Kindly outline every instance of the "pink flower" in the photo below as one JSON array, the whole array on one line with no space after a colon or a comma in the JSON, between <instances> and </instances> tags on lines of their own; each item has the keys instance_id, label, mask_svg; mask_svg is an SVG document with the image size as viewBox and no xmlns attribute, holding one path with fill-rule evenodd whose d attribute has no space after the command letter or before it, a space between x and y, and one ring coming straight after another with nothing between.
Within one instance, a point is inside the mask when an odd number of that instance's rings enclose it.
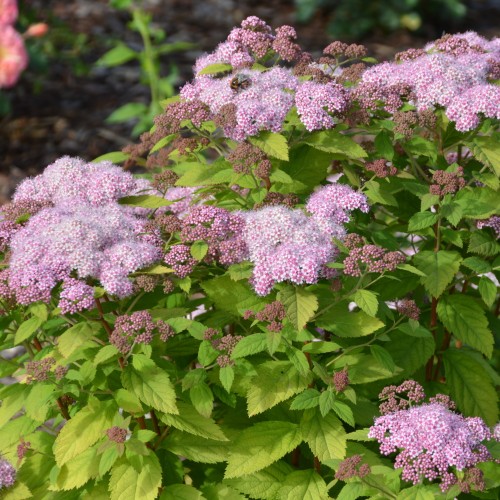
<instances>
[{"instance_id":1,"label":"pink flower","mask_svg":"<svg viewBox=\"0 0 500 500\"><path fill-rule=\"evenodd\" d=\"M2 26L2 31L5 25L12 25L16 20L18 15L18 11L17 0L0 0L0 26Z\"/></svg>"},{"instance_id":2,"label":"pink flower","mask_svg":"<svg viewBox=\"0 0 500 500\"><path fill-rule=\"evenodd\" d=\"M0 24L0 88L5 88L13 86L18 79L22 71L27 67L28 61L28 56L21 36L12 26Z\"/></svg>"}]
</instances>

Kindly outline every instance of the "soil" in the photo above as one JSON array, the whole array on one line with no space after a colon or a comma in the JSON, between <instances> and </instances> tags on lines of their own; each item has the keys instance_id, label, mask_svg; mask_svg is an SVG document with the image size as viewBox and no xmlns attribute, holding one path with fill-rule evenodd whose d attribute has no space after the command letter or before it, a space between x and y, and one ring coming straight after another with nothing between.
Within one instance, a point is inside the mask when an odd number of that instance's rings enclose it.
<instances>
[{"instance_id":1,"label":"soil","mask_svg":"<svg viewBox=\"0 0 500 500\"><path fill-rule=\"evenodd\" d=\"M67 154L90 160L108 152L119 150L131 141L132 124L106 124L105 119L113 110L128 102L148 102L148 88L140 83L138 67L134 63L112 68L95 67L94 62L119 40L140 49L140 39L127 28L129 13L111 8L107 0L33 0L25 3L31 10L32 19L49 22L52 31L41 44L56 46L56 50L44 71L29 68L15 87L5 92L11 101L12 111L0 121L0 204L8 200L14 188L24 177L36 174L57 158ZM196 58L204 52L211 50L226 37L231 28L250 15L257 15L273 26L288 24L296 26L301 46L314 54L319 54L322 48L332 41L327 34L328 15L320 9L307 25L298 25L294 18L294 2L281 0L271 2L224 0L143 0L142 6L151 12L154 24L166 31L168 41L184 41L196 44L196 48L166 56L162 66L165 75L174 64L179 70L178 86L192 77L191 68ZM358 42L368 46L370 54L381 60L389 58L396 52L411 47L420 47L426 42L441 35L438 28L429 25L425 30L428 36L423 38L404 32L374 35ZM500 36L500 0L470 1L468 15L459 30L472 29L487 37Z\"/></svg>"}]
</instances>

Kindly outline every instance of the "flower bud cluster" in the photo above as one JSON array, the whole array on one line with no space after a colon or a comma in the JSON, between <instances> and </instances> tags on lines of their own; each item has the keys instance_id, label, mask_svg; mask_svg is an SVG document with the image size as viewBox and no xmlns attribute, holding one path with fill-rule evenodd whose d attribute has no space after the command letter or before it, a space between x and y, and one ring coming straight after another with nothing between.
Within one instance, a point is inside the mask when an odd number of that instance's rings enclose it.
<instances>
[{"instance_id":1,"label":"flower bud cluster","mask_svg":"<svg viewBox=\"0 0 500 500\"><path fill-rule=\"evenodd\" d=\"M334 373L333 378L333 384L337 392L343 392L349 386L350 382L350 381L347 368L343 368L343 369Z\"/></svg>"},{"instance_id":2,"label":"flower bud cluster","mask_svg":"<svg viewBox=\"0 0 500 500\"><path fill-rule=\"evenodd\" d=\"M430 185L429 190L431 194L442 196L455 193L459 190L465 187L466 182L463 176L464 171L462 167L457 167L454 172L450 172L442 170L435 171L432 177L433 184Z\"/></svg>"},{"instance_id":3,"label":"flower bud cluster","mask_svg":"<svg viewBox=\"0 0 500 500\"><path fill-rule=\"evenodd\" d=\"M366 163L365 166L366 169L374 173L376 177L383 178L390 176L397 175L397 168L389 162L384 159L378 159L371 162Z\"/></svg>"},{"instance_id":4,"label":"flower bud cluster","mask_svg":"<svg viewBox=\"0 0 500 500\"><path fill-rule=\"evenodd\" d=\"M415 301L410 299L404 299L396 302L396 309L398 313L411 319L418 321L420 316L420 310Z\"/></svg>"},{"instance_id":5,"label":"flower bud cluster","mask_svg":"<svg viewBox=\"0 0 500 500\"><path fill-rule=\"evenodd\" d=\"M274 332L278 332L282 330L283 326L283 321L286 316L286 311L282 301L275 301L267 305L262 310L255 313L250 310L245 311L244 315L244 319L249 319L253 317L258 321L267 322L267 330Z\"/></svg>"},{"instance_id":6,"label":"flower bud cluster","mask_svg":"<svg viewBox=\"0 0 500 500\"><path fill-rule=\"evenodd\" d=\"M355 477L361 478L366 476L370 474L371 470L369 465L365 463L362 463L363 457L358 454L347 458L340 463L337 470L335 474L335 478L339 480L345 481L348 479Z\"/></svg>"},{"instance_id":7,"label":"flower bud cluster","mask_svg":"<svg viewBox=\"0 0 500 500\"><path fill-rule=\"evenodd\" d=\"M119 352L125 355L129 353L135 344L150 344L155 333L159 334L162 341L168 340L175 332L169 324L162 320L154 321L151 315L148 311L137 311L129 315L118 316L115 322L113 331L109 338L111 344L115 346Z\"/></svg>"},{"instance_id":8,"label":"flower bud cluster","mask_svg":"<svg viewBox=\"0 0 500 500\"><path fill-rule=\"evenodd\" d=\"M395 251L389 251L376 245L369 244L361 247L356 247L350 250L349 254L344 260L344 274L351 276L357 277L361 276L363 272L368 272L381 273L389 271L394 271L398 265L405 262L405 256L401 252Z\"/></svg>"},{"instance_id":9,"label":"flower bud cluster","mask_svg":"<svg viewBox=\"0 0 500 500\"><path fill-rule=\"evenodd\" d=\"M204 333L204 340L210 341L212 347L221 353L217 358L217 364L221 367L231 366L235 363L230 358L232 352L238 343L243 337L238 335L234 335L230 334L222 335L219 330L212 328L208 328Z\"/></svg>"},{"instance_id":10,"label":"flower bud cluster","mask_svg":"<svg viewBox=\"0 0 500 500\"><path fill-rule=\"evenodd\" d=\"M25 366L27 375L26 382L29 384L36 382L42 382L48 380L50 371L57 361L52 357L48 357L41 360L36 360L28 361Z\"/></svg>"}]
</instances>

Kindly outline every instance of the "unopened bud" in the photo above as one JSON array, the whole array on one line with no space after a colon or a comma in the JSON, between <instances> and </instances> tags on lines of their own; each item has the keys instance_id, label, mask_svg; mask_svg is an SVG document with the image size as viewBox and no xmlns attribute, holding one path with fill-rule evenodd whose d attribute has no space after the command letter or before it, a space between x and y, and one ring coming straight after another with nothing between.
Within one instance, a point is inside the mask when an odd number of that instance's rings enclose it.
<instances>
[{"instance_id":1,"label":"unopened bud","mask_svg":"<svg viewBox=\"0 0 500 500\"><path fill-rule=\"evenodd\" d=\"M49 28L48 24L44 23L35 23L37 24L30 25L24 35L25 38L36 38L44 36L47 32L48 32Z\"/></svg>"}]
</instances>

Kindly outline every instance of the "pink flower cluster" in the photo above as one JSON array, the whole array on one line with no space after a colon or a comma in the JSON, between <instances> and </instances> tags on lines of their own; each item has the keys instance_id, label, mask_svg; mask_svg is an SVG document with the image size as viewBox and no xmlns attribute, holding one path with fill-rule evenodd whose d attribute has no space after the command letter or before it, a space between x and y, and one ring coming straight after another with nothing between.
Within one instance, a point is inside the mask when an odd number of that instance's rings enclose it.
<instances>
[{"instance_id":1,"label":"pink flower cluster","mask_svg":"<svg viewBox=\"0 0 500 500\"><path fill-rule=\"evenodd\" d=\"M0 490L11 487L14 483L16 478L16 471L14 467L7 460L0 458Z\"/></svg>"},{"instance_id":2,"label":"pink flower cluster","mask_svg":"<svg viewBox=\"0 0 500 500\"><path fill-rule=\"evenodd\" d=\"M198 59L194 67L195 77L193 81L184 85L180 93L183 102L173 104L170 112L168 107L165 114L178 114L184 103L200 102L208 106L213 120L223 127L226 136L237 141L243 141L246 137L255 135L264 130L275 132L281 131L285 119L292 106L296 105L301 121L309 131L335 127L335 116L345 112L350 101L348 92L339 84L332 82L323 83L307 81L303 82L289 69L275 66L265 71L251 69L254 63L272 54L285 61L297 61L303 52L295 42L297 36L295 30L289 26L283 26L276 29L276 35L273 35L272 30L265 22L255 16L251 16L242 22L241 27L233 29L225 42L221 43L213 53L205 55ZM203 70L214 64L230 64L230 73L202 74ZM183 119L193 119L186 112Z\"/></svg>"},{"instance_id":3,"label":"pink flower cluster","mask_svg":"<svg viewBox=\"0 0 500 500\"><path fill-rule=\"evenodd\" d=\"M93 294L87 280L99 280L108 293L122 297L133 293L133 283L128 279L129 274L158 260L161 256L159 235L146 230L147 219L142 211L117 204L118 199L147 187L144 180L135 180L133 176L108 162L97 164L88 164L79 159L64 157L51 164L40 176L22 182L14 195L13 204L39 204L45 207L33 215L25 225L18 225L10 239L9 285L20 304L28 304L39 300L49 301L53 290L59 282L63 282L59 305L62 311L72 313L91 307Z\"/></svg>"},{"instance_id":4,"label":"pink flower cluster","mask_svg":"<svg viewBox=\"0 0 500 500\"><path fill-rule=\"evenodd\" d=\"M432 481L438 479L442 491L446 491L458 481L455 472L471 470L477 463L491 459L491 455L482 442L491 439L491 432L480 417L465 417L451 410L447 397L443 398L436 397L431 402L413 406L404 409L400 408L375 419L374 425L369 430L368 437L376 439L380 444L380 452L385 455L396 453L395 468L402 468L402 478L414 484L420 483L424 477ZM423 395L423 390L420 386L419 395Z\"/></svg>"},{"instance_id":5,"label":"pink flower cluster","mask_svg":"<svg viewBox=\"0 0 500 500\"><path fill-rule=\"evenodd\" d=\"M408 98L420 111L440 106L445 108L448 118L454 122L458 131L472 130L478 125L481 114L491 118L500 118L500 87L489 82L489 78L495 77L500 58L500 43L498 38L489 41L472 32L447 36L427 46L424 51L405 57L399 57L400 63L381 63L365 71L362 80L354 92L355 97L365 106L373 106L378 98L385 101L385 108L392 113L402 104L402 98Z\"/></svg>"},{"instance_id":6,"label":"pink flower cluster","mask_svg":"<svg viewBox=\"0 0 500 500\"><path fill-rule=\"evenodd\" d=\"M28 64L28 56L22 36L16 31L13 25L17 18L18 14L17 0L0 0L0 88L12 87L17 81L20 75L26 68Z\"/></svg>"}]
</instances>

